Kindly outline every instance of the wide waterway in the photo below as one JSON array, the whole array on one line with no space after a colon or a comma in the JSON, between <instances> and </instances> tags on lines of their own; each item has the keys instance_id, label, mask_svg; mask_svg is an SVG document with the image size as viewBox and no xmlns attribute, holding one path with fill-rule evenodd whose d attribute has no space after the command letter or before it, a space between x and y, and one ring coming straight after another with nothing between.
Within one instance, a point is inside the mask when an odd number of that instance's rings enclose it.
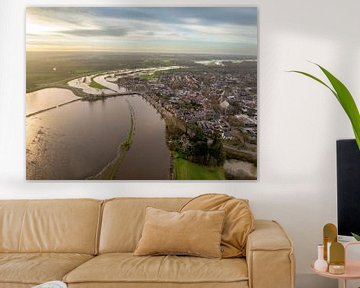
<instances>
[{"instance_id":1,"label":"wide waterway","mask_svg":"<svg viewBox=\"0 0 360 288\"><path fill-rule=\"evenodd\" d=\"M127 137L130 129L130 116L128 100L134 110L135 116L135 134L130 148L127 152L116 174L116 179L170 179L170 153L165 141L165 124L156 110L140 96L120 96L92 102L84 101L79 101L34 115L26 118L26 125L27 179L57 179L61 180L84 179L97 174L111 161L115 158L119 147ZM38 102L43 97L46 102L47 89L37 91ZM64 93L63 89L51 88L60 90L53 93Z\"/></svg>"},{"instance_id":2,"label":"wide waterway","mask_svg":"<svg viewBox=\"0 0 360 288\"><path fill-rule=\"evenodd\" d=\"M165 122L155 108L152 106L141 97L136 95L137 96L128 97L130 104L134 109L135 117L135 134L133 138L133 142L130 149L127 153L117 174L117 179L127 179L131 180L150 179L170 179L170 152L167 146L165 130L166 130Z\"/></svg>"}]
</instances>

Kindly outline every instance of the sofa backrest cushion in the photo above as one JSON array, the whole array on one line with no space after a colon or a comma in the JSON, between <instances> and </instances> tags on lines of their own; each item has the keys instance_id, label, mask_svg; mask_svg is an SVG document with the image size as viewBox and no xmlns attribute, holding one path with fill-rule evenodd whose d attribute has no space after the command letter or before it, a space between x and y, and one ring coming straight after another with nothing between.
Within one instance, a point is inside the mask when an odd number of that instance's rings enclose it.
<instances>
[{"instance_id":1,"label":"sofa backrest cushion","mask_svg":"<svg viewBox=\"0 0 360 288\"><path fill-rule=\"evenodd\" d=\"M21 252L32 253L47 252L96 254L97 250L97 241L101 212L102 201L87 199L68 199L64 200L0 200L0 253L9 252Z\"/></svg>"},{"instance_id":2,"label":"sofa backrest cushion","mask_svg":"<svg viewBox=\"0 0 360 288\"><path fill-rule=\"evenodd\" d=\"M194 198L185 205L181 210L182 211L196 210L215 211L224 210L226 213L222 235L221 244L223 253L222 258L245 257L246 255L246 244L248 235L254 230L254 218L250 208L248 200L242 200L226 194L205 194Z\"/></svg>"},{"instance_id":3,"label":"sofa backrest cushion","mask_svg":"<svg viewBox=\"0 0 360 288\"><path fill-rule=\"evenodd\" d=\"M104 203L99 246L99 253L115 253L119 252L130 253L134 251L141 236L144 222L145 210L148 206L169 211L179 211L183 205L189 201L189 198L118 198L108 200Z\"/></svg>"}]
</instances>

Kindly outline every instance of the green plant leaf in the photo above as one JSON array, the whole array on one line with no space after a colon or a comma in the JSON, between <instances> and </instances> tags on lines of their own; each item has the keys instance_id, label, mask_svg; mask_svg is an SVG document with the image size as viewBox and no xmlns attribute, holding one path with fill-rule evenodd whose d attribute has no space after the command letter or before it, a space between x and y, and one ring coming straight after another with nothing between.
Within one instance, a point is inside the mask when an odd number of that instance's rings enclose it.
<instances>
[{"instance_id":1,"label":"green plant leaf","mask_svg":"<svg viewBox=\"0 0 360 288\"><path fill-rule=\"evenodd\" d=\"M295 70L291 70L287 72L291 72L301 74L306 76L320 83L329 89L334 94L337 99L338 97L338 96L334 90L324 82L318 78L306 72Z\"/></svg>"},{"instance_id":2,"label":"green plant leaf","mask_svg":"<svg viewBox=\"0 0 360 288\"><path fill-rule=\"evenodd\" d=\"M358 241L360 241L360 235L353 233L351 233L354 238Z\"/></svg>"},{"instance_id":3,"label":"green plant leaf","mask_svg":"<svg viewBox=\"0 0 360 288\"><path fill-rule=\"evenodd\" d=\"M318 78L308 73L300 71L294 70L288 72L292 72L304 75L320 83L329 89L334 95L342 106L350 121L353 129L356 140L359 149L360 151L360 115L358 109L354 100L351 94L344 84L328 71L325 68L315 63L314 64L318 66L325 75L330 82L333 87L332 88L324 82Z\"/></svg>"},{"instance_id":4,"label":"green plant leaf","mask_svg":"<svg viewBox=\"0 0 360 288\"><path fill-rule=\"evenodd\" d=\"M360 150L360 146L359 144L360 140L359 135L360 137L360 115L358 109L354 100L351 94L344 84L340 81L328 71L324 68L316 64L323 72L329 80L332 85L337 93L339 101L343 108L347 114L352 124L354 132Z\"/></svg>"}]
</instances>

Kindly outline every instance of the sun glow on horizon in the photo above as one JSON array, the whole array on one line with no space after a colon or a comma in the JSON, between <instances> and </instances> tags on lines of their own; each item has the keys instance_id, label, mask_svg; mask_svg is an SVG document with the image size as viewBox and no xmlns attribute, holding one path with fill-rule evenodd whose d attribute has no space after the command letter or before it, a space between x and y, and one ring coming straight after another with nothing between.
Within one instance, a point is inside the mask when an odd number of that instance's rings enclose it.
<instances>
[{"instance_id":1,"label":"sun glow on horizon","mask_svg":"<svg viewBox=\"0 0 360 288\"><path fill-rule=\"evenodd\" d=\"M61 25L42 20L42 19L37 17L33 15L27 15L26 20L26 33L32 35L37 35L42 34L53 33L63 31L69 31L72 29L65 26L66 25Z\"/></svg>"}]
</instances>

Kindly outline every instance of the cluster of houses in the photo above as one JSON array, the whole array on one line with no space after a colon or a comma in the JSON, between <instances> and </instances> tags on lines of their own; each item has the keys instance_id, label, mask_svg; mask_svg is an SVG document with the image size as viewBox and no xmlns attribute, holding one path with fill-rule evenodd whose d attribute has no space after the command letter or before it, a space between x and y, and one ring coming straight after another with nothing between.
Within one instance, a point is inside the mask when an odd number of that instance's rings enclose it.
<instances>
[{"instance_id":1,"label":"cluster of houses","mask_svg":"<svg viewBox=\"0 0 360 288\"><path fill-rule=\"evenodd\" d=\"M257 133L257 76L255 71L241 71L233 69L230 71L204 68L202 71L197 70L193 72L189 71L173 70L162 73L159 77L149 80L139 77L135 77L127 78L127 85L131 85L137 91L143 92L148 95L163 108L179 119L186 123L194 124L201 128L204 133L209 136L215 132L221 135L224 140L231 140L239 129L242 134L246 134L248 137L256 139ZM238 121L237 125L233 126L231 125L234 121ZM232 117L232 121L228 120Z\"/></svg>"}]
</instances>

